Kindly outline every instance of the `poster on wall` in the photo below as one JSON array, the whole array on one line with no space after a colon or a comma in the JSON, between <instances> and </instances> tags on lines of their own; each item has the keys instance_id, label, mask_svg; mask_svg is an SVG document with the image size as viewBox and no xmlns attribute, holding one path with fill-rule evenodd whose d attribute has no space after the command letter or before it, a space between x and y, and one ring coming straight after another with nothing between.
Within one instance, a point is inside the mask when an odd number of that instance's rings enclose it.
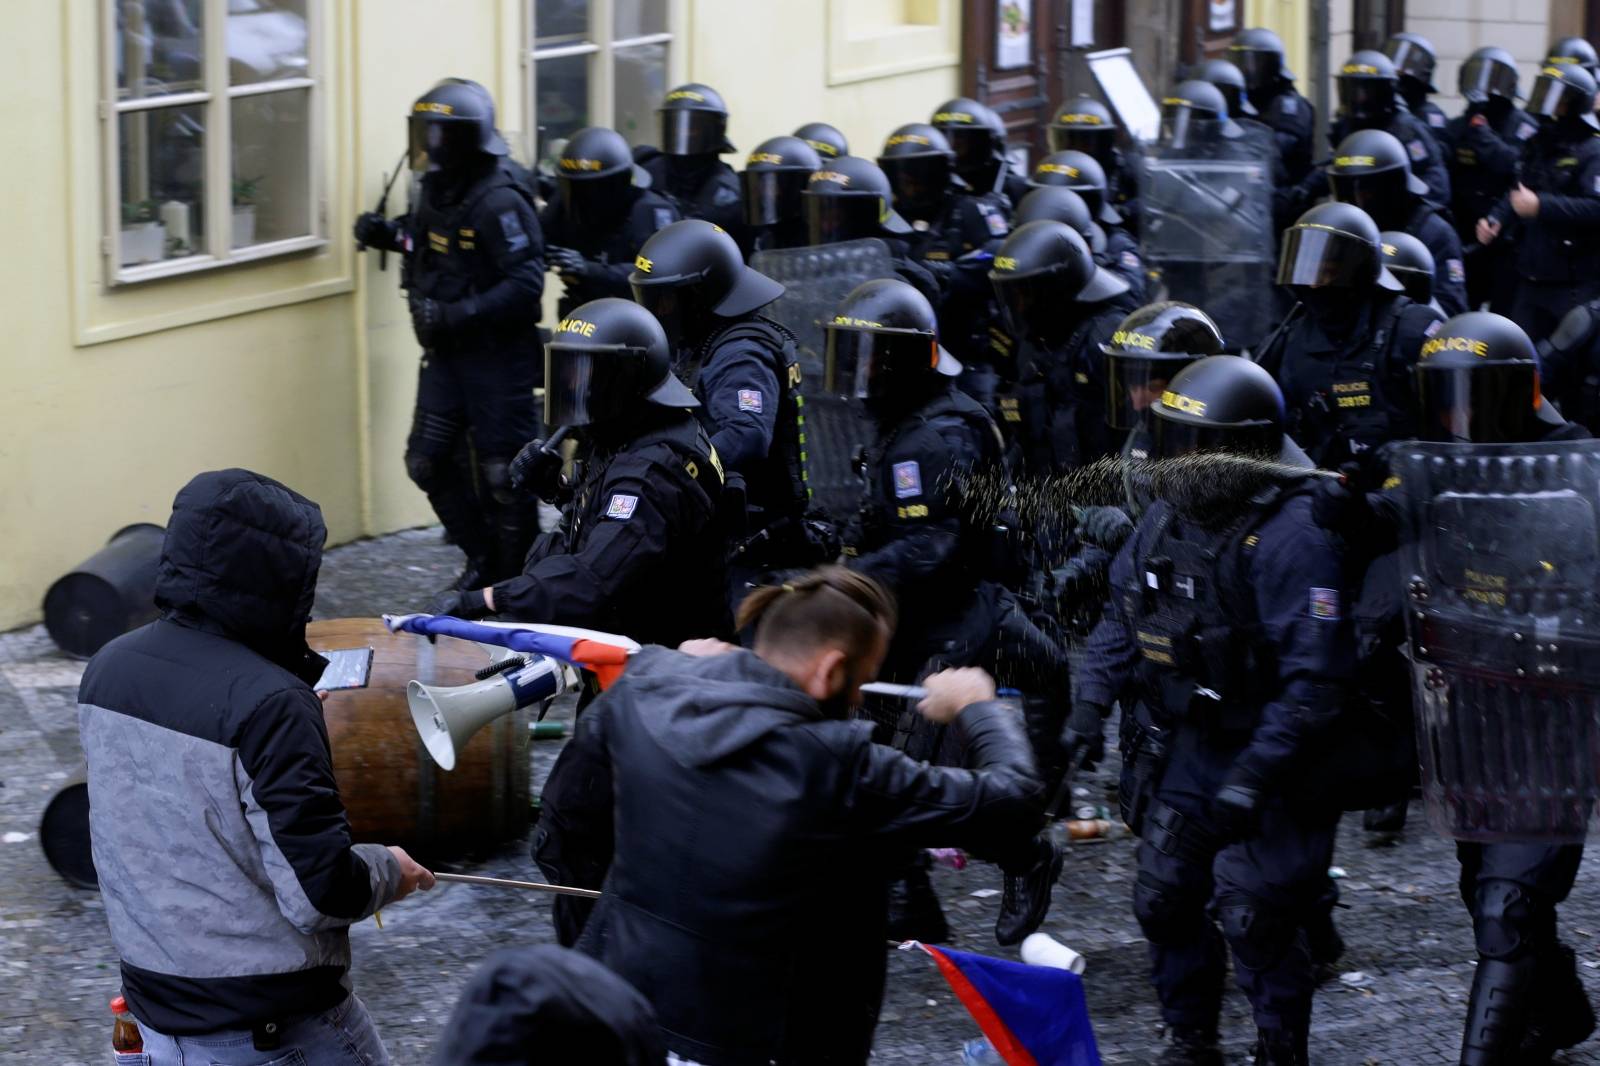
<instances>
[{"instance_id":1,"label":"poster on wall","mask_svg":"<svg viewBox=\"0 0 1600 1066\"><path fill-rule=\"evenodd\" d=\"M1237 0L1209 0L1209 9L1208 30L1213 33L1232 32L1237 29Z\"/></svg>"},{"instance_id":2,"label":"poster on wall","mask_svg":"<svg viewBox=\"0 0 1600 1066\"><path fill-rule=\"evenodd\" d=\"M997 9L996 24L996 69L1015 69L1029 66L1032 61L1032 16L1033 0L996 0Z\"/></svg>"}]
</instances>

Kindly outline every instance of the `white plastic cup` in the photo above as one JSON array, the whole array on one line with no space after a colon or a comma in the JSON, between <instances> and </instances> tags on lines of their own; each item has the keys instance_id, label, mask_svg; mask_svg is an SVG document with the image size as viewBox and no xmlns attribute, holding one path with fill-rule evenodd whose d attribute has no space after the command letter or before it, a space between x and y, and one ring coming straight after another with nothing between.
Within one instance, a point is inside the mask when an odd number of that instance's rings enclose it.
<instances>
[{"instance_id":1,"label":"white plastic cup","mask_svg":"<svg viewBox=\"0 0 1600 1066\"><path fill-rule=\"evenodd\" d=\"M1062 969L1081 975L1086 970L1086 960L1084 956L1042 932L1036 932L1025 938L1020 948L1021 959L1027 964Z\"/></svg>"}]
</instances>

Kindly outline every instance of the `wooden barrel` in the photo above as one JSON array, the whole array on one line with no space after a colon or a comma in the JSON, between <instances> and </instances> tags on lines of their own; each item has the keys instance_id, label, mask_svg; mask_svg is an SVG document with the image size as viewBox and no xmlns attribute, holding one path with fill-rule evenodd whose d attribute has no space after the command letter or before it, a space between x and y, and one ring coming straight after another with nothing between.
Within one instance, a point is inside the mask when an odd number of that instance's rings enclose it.
<instances>
[{"instance_id":1,"label":"wooden barrel","mask_svg":"<svg viewBox=\"0 0 1600 1066\"><path fill-rule=\"evenodd\" d=\"M411 634L392 634L377 619L338 619L311 623L307 633L309 645L319 652L372 647L372 668L367 688L332 691L324 706L336 777L355 841L401 845L420 860L438 860L486 850L526 834L530 820L529 712L507 714L481 729L460 751L454 771L441 771L423 748L408 708L405 689L413 678L430 685L455 686L474 682L474 673L490 661L477 646L446 638L434 644Z\"/></svg>"}]
</instances>

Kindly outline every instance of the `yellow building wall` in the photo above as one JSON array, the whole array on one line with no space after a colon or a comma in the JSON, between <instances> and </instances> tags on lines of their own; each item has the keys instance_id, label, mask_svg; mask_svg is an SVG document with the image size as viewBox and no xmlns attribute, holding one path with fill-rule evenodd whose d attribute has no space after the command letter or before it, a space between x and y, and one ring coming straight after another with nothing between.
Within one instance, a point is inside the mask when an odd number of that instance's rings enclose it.
<instances>
[{"instance_id":1,"label":"yellow building wall","mask_svg":"<svg viewBox=\"0 0 1600 1066\"><path fill-rule=\"evenodd\" d=\"M1284 42L1287 62L1303 92L1310 92L1306 79L1310 76L1309 40L1310 36L1310 4L1305 0L1247 0L1245 7L1245 27L1265 27L1276 33Z\"/></svg>"}]
</instances>

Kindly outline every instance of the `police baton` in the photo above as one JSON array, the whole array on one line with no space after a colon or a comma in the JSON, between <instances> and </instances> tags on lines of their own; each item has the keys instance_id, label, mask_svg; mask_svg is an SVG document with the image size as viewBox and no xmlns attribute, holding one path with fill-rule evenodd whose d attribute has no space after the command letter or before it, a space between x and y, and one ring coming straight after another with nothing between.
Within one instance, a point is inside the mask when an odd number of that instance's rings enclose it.
<instances>
[{"instance_id":1,"label":"police baton","mask_svg":"<svg viewBox=\"0 0 1600 1066\"><path fill-rule=\"evenodd\" d=\"M377 214L386 215L387 202L394 183L402 169L409 154L409 149L403 151L392 174L388 176L385 182L382 193L375 209ZM386 271L386 264L388 247L380 248L379 259L379 271ZM358 251L366 250L365 244L358 242Z\"/></svg>"}]
</instances>

